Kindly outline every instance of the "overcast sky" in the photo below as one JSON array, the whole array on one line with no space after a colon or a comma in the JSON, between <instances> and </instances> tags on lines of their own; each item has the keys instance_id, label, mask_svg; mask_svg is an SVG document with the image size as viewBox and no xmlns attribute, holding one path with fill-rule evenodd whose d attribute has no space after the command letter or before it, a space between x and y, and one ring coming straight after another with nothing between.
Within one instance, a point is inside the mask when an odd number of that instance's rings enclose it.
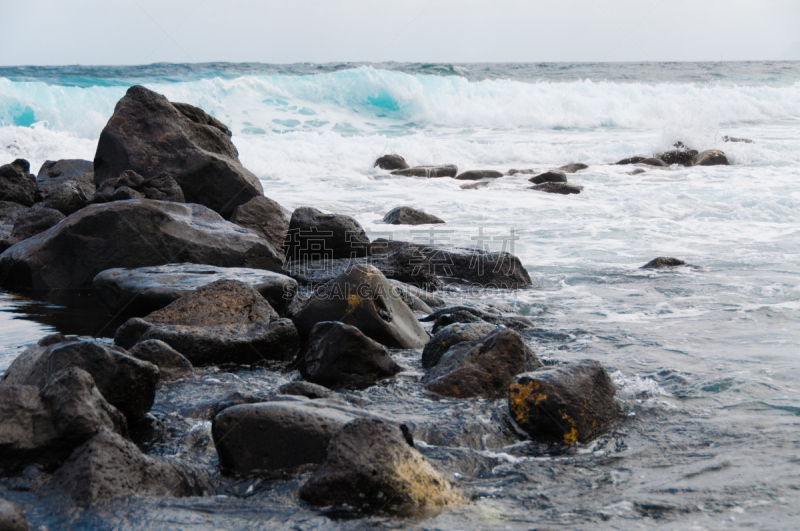
<instances>
[{"instance_id":1,"label":"overcast sky","mask_svg":"<svg viewBox=\"0 0 800 531\"><path fill-rule=\"evenodd\" d=\"M273 63L356 61L466 62L614 61L672 61L800 59L800 0L399 0L291 0L281 1L223 0L0 0L4 23L0 35L0 65L117 64L147 64L157 62L247 61Z\"/></svg>"}]
</instances>

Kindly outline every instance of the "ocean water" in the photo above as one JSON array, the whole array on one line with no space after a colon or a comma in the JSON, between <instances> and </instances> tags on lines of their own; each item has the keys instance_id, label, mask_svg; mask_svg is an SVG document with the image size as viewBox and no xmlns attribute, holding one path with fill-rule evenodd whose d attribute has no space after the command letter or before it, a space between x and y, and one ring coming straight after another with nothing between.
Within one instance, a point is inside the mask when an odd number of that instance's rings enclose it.
<instances>
[{"instance_id":1,"label":"ocean water","mask_svg":"<svg viewBox=\"0 0 800 531\"><path fill-rule=\"evenodd\" d=\"M46 159L93 158L97 137L128 86L136 83L204 109L230 126L243 163L261 179L266 195L291 209L304 205L354 216L372 236L509 250L519 256L536 285L531 291L484 293L536 319L538 329L525 337L538 356L554 362L585 358L599 359L613 376L630 419L617 431L593 444L557 455L493 448L473 449L471 458L483 464L461 481L476 498L469 505L423 521L369 520L369 525L434 529L495 528L625 529L658 527L667 529L796 528L800 512L800 155L800 62L742 63L540 64L221 64L126 67L0 67L0 164L26 157L35 173ZM363 522L331 520L297 504L290 483L263 487L257 500L143 501L112 521L124 529L171 523L225 527L236 521L266 527L289 521L299 529L358 528ZM384 153L401 153L410 164L456 164L461 169L548 169L577 161L591 167L568 177L585 188L580 195L562 196L530 191L526 174L504 177L479 190L461 190L461 180L394 177L371 166ZM28 345L56 329L94 334L59 306L0 291L0 372ZM621 158L664 151L679 140L696 149L723 148L732 166L649 168L641 175L628 175L634 167L610 165ZM460 405L421 397L400 384L359 393L374 409L409 416L438 416ZM381 224L382 215L400 204L414 206L447 220L434 234ZM450 473L459 473L455 450L430 443L424 453ZM643 271L640 266L658 256L675 256L695 266L666 271ZM417 359L403 357L409 380L420 371ZM102 527L106 517L87 513L85 523ZM753 143L724 143L724 135L753 139ZM475 412L490 407L481 401L470 401Z\"/></svg>"}]
</instances>

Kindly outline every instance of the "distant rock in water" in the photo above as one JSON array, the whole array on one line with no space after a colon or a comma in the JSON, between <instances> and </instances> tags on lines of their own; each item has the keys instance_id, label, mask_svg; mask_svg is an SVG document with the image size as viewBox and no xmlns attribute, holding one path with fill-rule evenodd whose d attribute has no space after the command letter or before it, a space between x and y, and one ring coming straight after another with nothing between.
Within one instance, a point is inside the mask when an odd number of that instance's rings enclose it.
<instances>
[{"instance_id":1,"label":"distant rock in water","mask_svg":"<svg viewBox=\"0 0 800 531\"><path fill-rule=\"evenodd\" d=\"M629 172L625 172L629 175L639 175L647 172L645 170L641 168L638 168Z\"/></svg>"},{"instance_id":2,"label":"distant rock in water","mask_svg":"<svg viewBox=\"0 0 800 531\"><path fill-rule=\"evenodd\" d=\"M480 181L474 183L461 185L460 188L466 190L473 190L483 188L488 186L491 184L490 181Z\"/></svg>"},{"instance_id":3,"label":"distant rock in water","mask_svg":"<svg viewBox=\"0 0 800 531\"><path fill-rule=\"evenodd\" d=\"M444 220L414 208L406 206L401 206L393 209L384 216L383 221L384 223L396 225L409 225L436 224L445 223Z\"/></svg>"},{"instance_id":4,"label":"distant rock in water","mask_svg":"<svg viewBox=\"0 0 800 531\"><path fill-rule=\"evenodd\" d=\"M658 158L654 157L649 157L651 158L646 158L639 161L638 164L643 164L658 167L666 167L670 165Z\"/></svg>"},{"instance_id":5,"label":"distant rock in water","mask_svg":"<svg viewBox=\"0 0 800 531\"><path fill-rule=\"evenodd\" d=\"M94 160L95 181L99 188L107 179L115 179L129 169L148 179L167 173L172 176L180 187L187 202L202 204L228 218L238 206L263 193L259 179L241 165L236 148L231 141L231 133L225 125L200 109L184 103L171 103L164 96L137 85L129 88L123 98L117 103L114 112L100 136Z\"/></svg>"},{"instance_id":6,"label":"distant rock in water","mask_svg":"<svg viewBox=\"0 0 800 531\"><path fill-rule=\"evenodd\" d=\"M656 155L656 158L668 165L677 164L682 165L686 165L694 156L698 154L698 150L688 149L678 149L670 151L664 152Z\"/></svg>"},{"instance_id":7,"label":"distant rock in water","mask_svg":"<svg viewBox=\"0 0 800 531\"><path fill-rule=\"evenodd\" d=\"M662 268L682 266L688 264L686 262L679 259L666 257L659 257L652 260L643 266L642 265L642 269L657 269Z\"/></svg>"},{"instance_id":8,"label":"distant rock in water","mask_svg":"<svg viewBox=\"0 0 800 531\"><path fill-rule=\"evenodd\" d=\"M620 165L626 165L639 163L647 158L645 157L639 156L635 156L629 158L623 159L615 163L615 164Z\"/></svg>"},{"instance_id":9,"label":"distant rock in water","mask_svg":"<svg viewBox=\"0 0 800 531\"><path fill-rule=\"evenodd\" d=\"M583 170L589 168L589 166L583 163L574 163L565 165L558 168L558 170L562 171L566 173L575 173L578 171Z\"/></svg>"},{"instance_id":10,"label":"distant rock in water","mask_svg":"<svg viewBox=\"0 0 800 531\"><path fill-rule=\"evenodd\" d=\"M518 174L534 174L542 170L530 169L524 169L520 170L516 169L510 169L506 174L506 175L511 176Z\"/></svg>"},{"instance_id":11,"label":"distant rock in water","mask_svg":"<svg viewBox=\"0 0 800 531\"><path fill-rule=\"evenodd\" d=\"M541 184L546 182L563 183L567 183L567 178L564 172L560 171L549 171L544 173L537 175L527 180L535 184Z\"/></svg>"},{"instance_id":12,"label":"distant rock in water","mask_svg":"<svg viewBox=\"0 0 800 531\"><path fill-rule=\"evenodd\" d=\"M720 150L707 150L695 155L692 159L687 162L686 166L694 166L731 165L725 153Z\"/></svg>"},{"instance_id":13,"label":"distant rock in water","mask_svg":"<svg viewBox=\"0 0 800 531\"><path fill-rule=\"evenodd\" d=\"M456 177L458 170L457 165L443 165L441 166L422 166L391 171L391 174L403 176L424 177L436 178L443 177Z\"/></svg>"},{"instance_id":14,"label":"distant rock in water","mask_svg":"<svg viewBox=\"0 0 800 531\"><path fill-rule=\"evenodd\" d=\"M755 143L752 139L743 138L731 137L726 135L722 137L723 142L744 143Z\"/></svg>"},{"instance_id":15,"label":"distant rock in water","mask_svg":"<svg viewBox=\"0 0 800 531\"><path fill-rule=\"evenodd\" d=\"M541 183L529 188L532 190L543 192L566 195L571 194L578 194L583 190L583 186L570 185L566 183L550 182Z\"/></svg>"},{"instance_id":16,"label":"distant rock in water","mask_svg":"<svg viewBox=\"0 0 800 531\"><path fill-rule=\"evenodd\" d=\"M402 156L394 154L388 154L380 157L375 161L374 166L387 170L399 170L408 169L409 165Z\"/></svg>"},{"instance_id":17,"label":"distant rock in water","mask_svg":"<svg viewBox=\"0 0 800 531\"><path fill-rule=\"evenodd\" d=\"M457 175L455 178L459 180L471 180L475 181L483 179L494 179L502 177L503 175L501 172L493 170L470 170Z\"/></svg>"}]
</instances>

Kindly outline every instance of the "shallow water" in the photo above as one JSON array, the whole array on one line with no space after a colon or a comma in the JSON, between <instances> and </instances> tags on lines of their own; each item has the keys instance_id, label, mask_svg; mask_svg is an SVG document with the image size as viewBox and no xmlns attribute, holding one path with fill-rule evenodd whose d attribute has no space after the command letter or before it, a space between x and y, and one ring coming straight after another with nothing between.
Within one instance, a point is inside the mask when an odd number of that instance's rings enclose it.
<instances>
[{"instance_id":1,"label":"shallow water","mask_svg":"<svg viewBox=\"0 0 800 531\"><path fill-rule=\"evenodd\" d=\"M800 75L800 63L727 63L719 64L559 65L159 65L137 68L0 69L0 164L25 156L36 169L46 158L92 158L99 133L129 82L141 82L173 99L201 106L230 125L243 163L261 178L266 194L288 208L306 205L355 216L373 236L500 249L516 253L534 280L535 290L490 294L537 321L525 338L538 356L552 363L583 358L600 359L613 376L630 419L615 432L587 446L559 453L494 437L493 406L483 401L434 400L414 385L421 374L417 352L395 353L407 371L393 382L348 396L359 405L413 423L420 450L476 499L471 503L426 520L337 520L301 505L293 494L303 480L261 482L222 480L219 496L201 499L146 499L74 515L76 525L124 528L286 526L298 529L413 527L422 529L505 528L624 529L661 527L669 529L795 528L800 505L800 327ZM194 379L162 388L153 412L182 428L151 450L169 455L182 451L213 469L215 454L195 445L186 451L185 437L208 429L208 425L179 415L186 403L242 386L267 391L296 376L262 369L223 373L204 368ZM390 177L371 166L377 156L395 150L412 164L455 163L461 169L549 168L580 160L591 167L568 177L585 190L575 197L527 191L526 174L502 178L479 190L462 190L458 180ZM55 330L91 335L111 333L101 315L78 312L0 292L0 371L26 346ZM734 164L728 167L650 168L642 175L627 175L634 167L607 165L621 158L665 149L678 139L699 149L723 148ZM447 220L434 234L381 225L383 213L405 203ZM648 272L638 268L656 256L674 256L697 266ZM28 514L56 526L64 522L55 503L32 508ZM468 433L489 434L486 445L458 446ZM722 143L722 135L752 137L754 144ZM435 430L428 426L449 419Z\"/></svg>"}]
</instances>

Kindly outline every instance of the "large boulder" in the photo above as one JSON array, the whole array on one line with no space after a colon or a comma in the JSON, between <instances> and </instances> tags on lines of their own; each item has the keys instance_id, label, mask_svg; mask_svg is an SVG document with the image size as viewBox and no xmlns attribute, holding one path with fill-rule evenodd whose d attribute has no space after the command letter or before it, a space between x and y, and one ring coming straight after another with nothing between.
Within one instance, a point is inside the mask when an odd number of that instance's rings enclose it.
<instances>
[{"instance_id":1,"label":"large boulder","mask_svg":"<svg viewBox=\"0 0 800 531\"><path fill-rule=\"evenodd\" d=\"M275 201L263 196L258 196L244 204L237 207L231 216L230 221L250 230L261 236L271 244L276 251L281 251L285 241L286 234L289 228L290 213Z\"/></svg>"},{"instance_id":2,"label":"large boulder","mask_svg":"<svg viewBox=\"0 0 800 531\"><path fill-rule=\"evenodd\" d=\"M441 165L439 166L421 166L395 170L390 173L394 175L418 177L438 178L441 177L456 177L458 170L457 165Z\"/></svg>"},{"instance_id":3,"label":"large boulder","mask_svg":"<svg viewBox=\"0 0 800 531\"><path fill-rule=\"evenodd\" d=\"M502 177L503 173L498 171L492 170L470 170L459 174L455 178L458 180L468 180L475 181L485 179L494 179Z\"/></svg>"},{"instance_id":4,"label":"large boulder","mask_svg":"<svg viewBox=\"0 0 800 531\"><path fill-rule=\"evenodd\" d=\"M37 200L39 195L38 186L35 177L29 173L30 167L28 161L21 159L17 159L11 163L0 166L0 201L4 201L16 203L25 206L32 206Z\"/></svg>"},{"instance_id":5,"label":"large boulder","mask_svg":"<svg viewBox=\"0 0 800 531\"><path fill-rule=\"evenodd\" d=\"M595 360L583 360L561 366L550 367L518 375L510 386L509 399L509 409L513 419L532 439L548 443L555 442L571 445L577 442L585 443L606 431L611 424L623 415L614 398L616 388L602 365Z\"/></svg>"},{"instance_id":6,"label":"large boulder","mask_svg":"<svg viewBox=\"0 0 800 531\"><path fill-rule=\"evenodd\" d=\"M194 365L205 365L227 363L253 363L268 360L289 360L294 353L298 343L296 329L289 319L280 319L265 299L254 289L239 281L221 280L203 287L142 319L136 318L130 319L118 329L115 335L115 343L129 349L139 342L155 339L162 341L182 354Z\"/></svg>"},{"instance_id":7,"label":"large boulder","mask_svg":"<svg viewBox=\"0 0 800 531\"><path fill-rule=\"evenodd\" d=\"M239 474L277 475L283 473L292 473L300 467L320 464L324 461L330 441L337 431L357 416L354 412L301 402L263 402L265 403L239 405L222 410L213 420L212 431L221 466L228 471Z\"/></svg>"},{"instance_id":8,"label":"large boulder","mask_svg":"<svg viewBox=\"0 0 800 531\"><path fill-rule=\"evenodd\" d=\"M381 512L405 515L419 515L428 511L466 502L465 497L453 488L448 481L433 468L418 451L412 447L399 427L379 419L355 419L342 428L331 441L325 462L301 488L299 494L302 499L315 506L348 505L368 513Z\"/></svg>"},{"instance_id":9,"label":"large boulder","mask_svg":"<svg viewBox=\"0 0 800 531\"><path fill-rule=\"evenodd\" d=\"M97 275L93 281L94 291L102 303L115 315L121 312L129 316L142 316L160 309L182 297L186 296L203 287L220 280L228 280L242 282L259 292L276 311L282 312L293 298L297 289L297 282L286 275L261 269L237 268L227 268L196 264L182 263L132 269L117 268L104 271Z\"/></svg>"},{"instance_id":10,"label":"large boulder","mask_svg":"<svg viewBox=\"0 0 800 531\"><path fill-rule=\"evenodd\" d=\"M53 161L48 160L43 163L36 177L39 189L45 195L52 189L67 183L71 183L77 186L87 198L91 198L97 189L94 180L94 174L92 161L77 159L61 159L63 160Z\"/></svg>"},{"instance_id":11,"label":"large boulder","mask_svg":"<svg viewBox=\"0 0 800 531\"><path fill-rule=\"evenodd\" d=\"M43 387L54 374L68 367L78 367L89 373L105 399L124 414L130 423L142 418L150 409L154 400L156 387L159 377L158 367L128 355L124 350L112 345L55 335L46 337L37 344L23 351L11 364L0 381L0 388L13 385L30 385L38 388Z\"/></svg>"},{"instance_id":12,"label":"large boulder","mask_svg":"<svg viewBox=\"0 0 800 531\"><path fill-rule=\"evenodd\" d=\"M201 205L172 203L149 200L130 200L90 206L73 214L54 227L7 249L0 257L0 284L7 288L27 288L37 290L89 289L95 276L102 271L117 267L133 268L180 262L187 262L229 267L249 267L281 271L282 259L269 244L252 232L225 221L217 214Z\"/></svg>"},{"instance_id":13,"label":"large boulder","mask_svg":"<svg viewBox=\"0 0 800 531\"><path fill-rule=\"evenodd\" d=\"M394 154L389 154L379 157L372 166L387 170L400 170L409 168L408 164L402 156Z\"/></svg>"},{"instance_id":14,"label":"large boulder","mask_svg":"<svg viewBox=\"0 0 800 531\"><path fill-rule=\"evenodd\" d=\"M384 346L363 334L358 328L338 322L320 322L313 327L306 345L298 353L295 365L306 380L332 388L340 387L363 388L371 386L383 379L391 377L401 371L401 367L394 362Z\"/></svg>"},{"instance_id":15,"label":"large boulder","mask_svg":"<svg viewBox=\"0 0 800 531\"><path fill-rule=\"evenodd\" d=\"M497 326L487 322L480 321L469 323L455 323L445 326L438 330L423 349L421 361L423 368L428 369L437 365L441 359L451 348L460 343L480 340L496 330Z\"/></svg>"},{"instance_id":16,"label":"large boulder","mask_svg":"<svg viewBox=\"0 0 800 531\"><path fill-rule=\"evenodd\" d=\"M695 166L730 165L729 160L724 152L720 150L706 150L695 155L685 164L688 166Z\"/></svg>"},{"instance_id":17,"label":"large boulder","mask_svg":"<svg viewBox=\"0 0 800 531\"><path fill-rule=\"evenodd\" d=\"M415 348L424 346L428 339L428 335L417 320L410 308L398 297L394 296L391 285L378 269L369 265L360 265L353 268L315 292L311 300L293 318L301 337L308 337L316 323L327 321L337 321L356 327L367 336L390 348Z\"/></svg>"},{"instance_id":18,"label":"large boulder","mask_svg":"<svg viewBox=\"0 0 800 531\"><path fill-rule=\"evenodd\" d=\"M0 499L0 531L28 531L29 527L26 519L24 510L19 506L11 502L4 499Z\"/></svg>"},{"instance_id":19,"label":"large boulder","mask_svg":"<svg viewBox=\"0 0 800 531\"><path fill-rule=\"evenodd\" d=\"M514 376L520 373L538 369L543 365L531 350L527 347L519 334L509 329L499 329L481 339L457 344L442 356L438 364L429 370L421 381L427 390L442 395L458 398L481 397L493 399L504 395Z\"/></svg>"},{"instance_id":20,"label":"large boulder","mask_svg":"<svg viewBox=\"0 0 800 531\"><path fill-rule=\"evenodd\" d=\"M410 225L433 224L438 224L445 223L442 219L411 207L405 206L401 206L393 209L386 214L383 219L384 223L396 225Z\"/></svg>"},{"instance_id":21,"label":"large boulder","mask_svg":"<svg viewBox=\"0 0 800 531\"><path fill-rule=\"evenodd\" d=\"M170 174L180 186L187 202L204 205L228 218L236 207L263 193L259 180L241 165L236 148L231 141L231 133L226 126L200 109L187 104L171 103L163 96L141 86L132 86L117 104L114 113L101 133L94 160L95 181L99 186L108 179L114 179L127 170L133 170L147 179L165 173Z\"/></svg>"},{"instance_id":22,"label":"large boulder","mask_svg":"<svg viewBox=\"0 0 800 531\"><path fill-rule=\"evenodd\" d=\"M325 214L320 211L310 207L301 207L293 211L285 241L286 259L296 261L337 259L342 258L356 258L368 256L369 252L370 242L363 228L356 220L349 216L336 214Z\"/></svg>"},{"instance_id":23,"label":"large boulder","mask_svg":"<svg viewBox=\"0 0 800 531\"><path fill-rule=\"evenodd\" d=\"M16 473L34 462L48 468L60 464L77 447L102 430L115 431L124 434L128 431L124 416L104 399L90 375L79 367L69 367L52 375L41 389L30 385L0 385L0 446L3 450L0 454L0 470L4 473Z\"/></svg>"},{"instance_id":24,"label":"large boulder","mask_svg":"<svg viewBox=\"0 0 800 531\"><path fill-rule=\"evenodd\" d=\"M86 507L118 497L145 496L165 496L176 497L210 495L214 490L205 473L196 468L174 459L145 456L134 444L111 432L103 431L76 449L52 477L53 484L69 494L80 505Z\"/></svg>"}]
</instances>

